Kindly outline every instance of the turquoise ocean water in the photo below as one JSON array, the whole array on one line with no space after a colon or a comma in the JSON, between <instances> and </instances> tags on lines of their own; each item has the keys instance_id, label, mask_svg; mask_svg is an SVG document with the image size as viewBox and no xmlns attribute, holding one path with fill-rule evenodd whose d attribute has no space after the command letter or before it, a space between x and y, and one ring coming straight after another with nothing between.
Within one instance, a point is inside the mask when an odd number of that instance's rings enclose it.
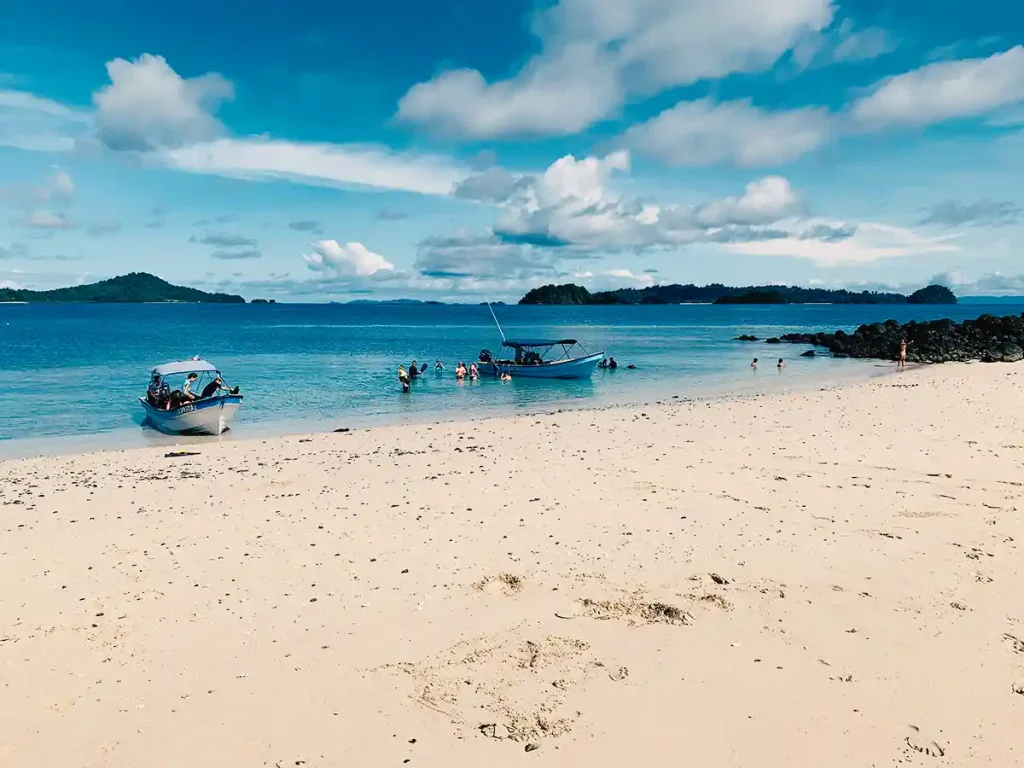
<instances>
[{"instance_id":1,"label":"turquoise ocean water","mask_svg":"<svg viewBox=\"0 0 1024 768\"><path fill-rule=\"evenodd\" d=\"M483 347L496 351L501 340L485 305L0 305L0 456L181 441L144 430L138 398L153 364L200 355L219 365L230 385L239 385L247 398L231 433L235 438L401 422L413 423L545 410L557 407L641 402L669 395L691 396L810 387L879 374L891 368L878 362L798 357L807 347L732 342L742 332L764 337L789 331L851 329L864 322L952 317L957 320L985 313L1006 314L1024 312L1024 305L927 307L814 305L760 306L494 307L508 337L569 337L616 357L622 367L614 372L598 371L591 381L485 380L458 385L451 370L458 360L473 361ZM396 379L397 366L415 360L429 363L428 372L404 395ZM431 371L437 357L449 368L443 376ZM748 365L754 355L764 364L756 373ZM781 354L788 366L780 373L773 364Z\"/></svg>"}]
</instances>

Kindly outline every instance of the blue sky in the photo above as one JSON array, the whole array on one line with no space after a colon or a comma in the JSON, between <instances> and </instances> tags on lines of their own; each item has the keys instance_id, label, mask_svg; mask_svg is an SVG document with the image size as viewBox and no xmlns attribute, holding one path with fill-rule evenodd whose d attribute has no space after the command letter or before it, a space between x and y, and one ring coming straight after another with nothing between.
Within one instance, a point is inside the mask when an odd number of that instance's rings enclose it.
<instances>
[{"instance_id":1,"label":"blue sky","mask_svg":"<svg viewBox=\"0 0 1024 768\"><path fill-rule=\"evenodd\" d=\"M140 270L194 286L295 301L408 296L465 301L517 297L536 284L573 281L597 289L680 281L914 288L936 279L964 294L1024 294L1024 6L1010 0L917 3L811 0L563 0L540 3L351 3L178 2L172 10L124 2L42 0L0 9L0 285L49 288Z\"/></svg>"}]
</instances>

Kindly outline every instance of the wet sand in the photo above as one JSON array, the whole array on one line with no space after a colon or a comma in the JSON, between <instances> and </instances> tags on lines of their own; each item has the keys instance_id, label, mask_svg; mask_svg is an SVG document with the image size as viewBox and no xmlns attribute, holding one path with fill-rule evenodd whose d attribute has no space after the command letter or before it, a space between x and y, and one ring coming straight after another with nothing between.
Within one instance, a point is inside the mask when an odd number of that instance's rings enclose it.
<instances>
[{"instance_id":1,"label":"wet sand","mask_svg":"<svg viewBox=\"0 0 1024 768\"><path fill-rule=\"evenodd\" d=\"M1018 508L1024 504L1024 366L976 364L931 368L819 392L659 404L451 424L183 446L199 455L167 458L161 448L0 462L0 766L465 766L681 764L697 766L1008 766L1024 762L1024 528Z\"/></svg>"}]
</instances>

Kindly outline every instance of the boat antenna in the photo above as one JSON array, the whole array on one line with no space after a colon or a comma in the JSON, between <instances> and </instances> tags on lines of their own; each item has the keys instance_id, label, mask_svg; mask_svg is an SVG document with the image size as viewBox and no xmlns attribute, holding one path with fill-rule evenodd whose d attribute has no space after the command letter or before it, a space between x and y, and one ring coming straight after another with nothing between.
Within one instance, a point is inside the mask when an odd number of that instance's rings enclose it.
<instances>
[{"instance_id":1,"label":"boat antenna","mask_svg":"<svg viewBox=\"0 0 1024 768\"><path fill-rule=\"evenodd\" d=\"M490 303L489 300L485 299L485 303L486 303L490 311L501 336L503 343L506 339L506 338L502 328L499 323L494 312L493 308Z\"/></svg>"}]
</instances>

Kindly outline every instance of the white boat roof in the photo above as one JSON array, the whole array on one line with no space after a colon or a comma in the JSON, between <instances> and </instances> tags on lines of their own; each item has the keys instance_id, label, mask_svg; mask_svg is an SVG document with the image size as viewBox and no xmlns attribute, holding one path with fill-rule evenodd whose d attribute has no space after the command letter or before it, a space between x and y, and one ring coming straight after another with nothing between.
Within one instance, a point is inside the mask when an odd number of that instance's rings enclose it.
<instances>
[{"instance_id":1,"label":"white boat roof","mask_svg":"<svg viewBox=\"0 0 1024 768\"><path fill-rule=\"evenodd\" d=\"M152 374L161 376L161 377L194 372L198 373L203 372L217 372L218 370L214 364L204 360L188 360L184 361L174 361L156 366L152 369Z\"/></svg>"}]
</instances>

